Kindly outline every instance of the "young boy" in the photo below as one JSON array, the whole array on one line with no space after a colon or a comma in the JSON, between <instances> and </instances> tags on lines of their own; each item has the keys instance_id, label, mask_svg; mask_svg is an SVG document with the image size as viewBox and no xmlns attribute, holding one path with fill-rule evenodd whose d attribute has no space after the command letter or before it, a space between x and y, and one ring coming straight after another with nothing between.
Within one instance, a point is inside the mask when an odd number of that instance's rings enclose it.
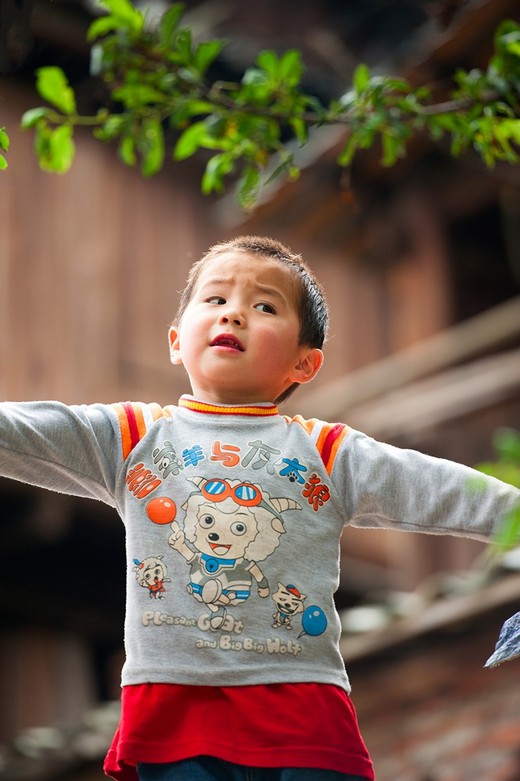
<instances>
[{"instance_id":1,"label":"young boy","mask_svg":"<svg viewBox=\"0 0 520 781\"><path fill-rule=\"evenodd\" d=\"M372 764L361 738L338 645L340 626L333 601L339 578L339 540L344 525L395 528L487 538L519 498L519 492L504 483L477 475L468 467L379 443L347 426L281 415L276 405L298 385L312 380L322 364L328 314L322 290L300 257L270 238L244 237L213 247L192 269L169 339L172 363L185 366L194 395L181 397L177 406L137 403L69 407L55 402L0 404L1 473L66 493L98 498L117 508L126 528L128 570L121 722L105 764L106 773L122 781L246 781L360 781L374 778Z\"/></svg>"}]
</instances>

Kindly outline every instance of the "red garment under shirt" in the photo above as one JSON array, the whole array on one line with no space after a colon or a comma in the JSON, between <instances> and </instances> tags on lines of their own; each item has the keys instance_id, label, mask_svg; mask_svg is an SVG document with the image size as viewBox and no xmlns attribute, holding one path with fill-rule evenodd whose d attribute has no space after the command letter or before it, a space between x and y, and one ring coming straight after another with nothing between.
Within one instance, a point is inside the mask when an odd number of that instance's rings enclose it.
<instances>
[{"instance_id":1,"label":"red garment under shirt","mask_svg":"<svg viewBox=\"0 0 520 781\"><path fill-rule=\"evenodd\" d=\"M122 691L122 711L121 720L104 765L105 773L118 781L138 781L135 766L138 762L168 763L200 755L208 755L239 764L255 767L313 767L364 776L370 781L374 779L373 766L359 731L355 710L347 693L338 686L310 683L226 687L192 686L165 684L145 684L125 686Z\"/></svg>"}]
</instances>

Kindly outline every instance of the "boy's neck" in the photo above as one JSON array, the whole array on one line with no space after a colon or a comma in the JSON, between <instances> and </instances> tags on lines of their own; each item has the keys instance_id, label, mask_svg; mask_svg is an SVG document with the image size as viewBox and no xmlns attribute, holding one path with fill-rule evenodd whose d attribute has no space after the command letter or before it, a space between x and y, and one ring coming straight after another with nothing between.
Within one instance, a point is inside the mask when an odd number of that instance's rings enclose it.
<instances>
[{"instance_id":1,"label":"boy's neck","mask_svg":"<svg viewBox=\"0 0 520 781\"><path fill-rule=\"evenodd\" d=\"M264 407L277 407L277 402L263 399L251 400L244 400L240 399L230 400L226 398L208 396L207 394L183 394L180 399L187 401L191 401L202 404L206 404L210 406L251 407L261 406Z\"/></svg>"}]
</instances>

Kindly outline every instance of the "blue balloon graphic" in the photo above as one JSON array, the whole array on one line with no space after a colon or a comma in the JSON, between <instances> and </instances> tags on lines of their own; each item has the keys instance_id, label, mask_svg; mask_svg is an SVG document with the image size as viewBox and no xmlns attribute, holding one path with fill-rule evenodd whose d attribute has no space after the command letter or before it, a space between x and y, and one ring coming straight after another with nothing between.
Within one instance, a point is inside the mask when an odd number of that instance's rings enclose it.
<instances>
[{"instance_id":1,"label":"blue balloon graphic","mask_svg":"<svg viewBox=\"0 0 520 781\"><path fill-rule=\"evenodd\" d=\"M310 605L304 612L302 616L302 622L303 630L299 636L300 638L303 634L307 634L311 636L319 636L325 631L328 622L324 612L318 605Z\"/></svg>"}]
</instances>

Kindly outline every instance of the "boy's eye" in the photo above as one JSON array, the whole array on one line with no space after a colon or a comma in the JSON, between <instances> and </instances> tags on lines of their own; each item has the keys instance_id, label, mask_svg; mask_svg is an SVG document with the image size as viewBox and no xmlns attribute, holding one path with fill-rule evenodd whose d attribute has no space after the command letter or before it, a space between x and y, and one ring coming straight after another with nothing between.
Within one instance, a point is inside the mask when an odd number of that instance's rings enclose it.
<instances>
[{"instance_id":1,"label":"boy's eye","mask_svg":"<svg viewBox=\"0 0 520 781\"><path fill-rule=\"evenodd\" d=\"M213 304L222 305L226 303L226 302L225 298L221 296L212 296L208 298L207 297L206 302L209 303Z\"/></svg>"},{"instance_id":2,"label":"boy's eye","mask_svg":"<svg viewBox=\"0 0 520 781\"><path fill-rule=\"evenodd\" d=\"M263 302L257 303L254 307L260 311L272 314L275 314L275 308L270 304Z\"/></svg>"}]
</instances>

